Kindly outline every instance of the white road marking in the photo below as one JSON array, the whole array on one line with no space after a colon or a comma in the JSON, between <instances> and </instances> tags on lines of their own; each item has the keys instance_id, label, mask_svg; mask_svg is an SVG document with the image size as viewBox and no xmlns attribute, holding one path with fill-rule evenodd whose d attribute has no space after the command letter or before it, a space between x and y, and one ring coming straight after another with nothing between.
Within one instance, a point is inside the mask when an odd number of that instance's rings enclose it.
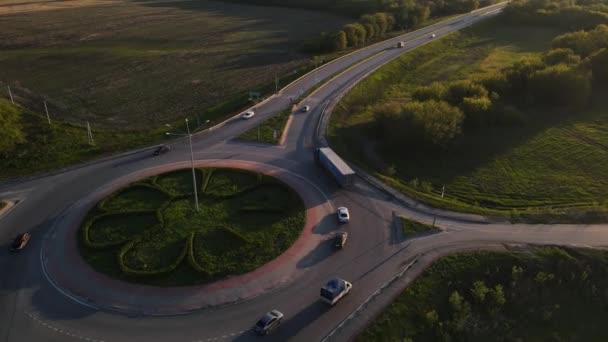
<instances>
[{"instance_id":1,"label":"white road marking","mask_svg":"<svg viewBox=\"0 0 608 342\"><path fill-rule=\"evenodd\" d=\"M35 315L31 313L27 312L24 312L27 316L35 322L48 329L51 330L55 331L57 333L77 339L82 340L96 342L104 342L103 340L99 340L92 338L78 335L71 332L60 329L57 327L53 326L42 320Z\"/></svg>"}]
</instances>

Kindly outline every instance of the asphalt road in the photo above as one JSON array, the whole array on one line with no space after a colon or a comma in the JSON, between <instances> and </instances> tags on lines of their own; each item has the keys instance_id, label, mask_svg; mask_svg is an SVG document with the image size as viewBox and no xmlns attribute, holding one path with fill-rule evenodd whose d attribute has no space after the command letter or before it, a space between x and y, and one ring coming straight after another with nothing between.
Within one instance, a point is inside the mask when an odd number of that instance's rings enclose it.
<instances>
[{"instance_id":1,"label":"asphalt road","mask_svg":"<svg viewBox=\"0 0 608 342\"><path fill-rule=\"evenodd\" d=\"M433 215L404 207L360 179L351 191L341 191L313 161L318 121L324 106L347 87L386 62L411 49L431 41L430 34L434 33L437 38L495 14L503 5L490 8L479 10L361 50L328 64L285 88L280 93L255 107L256 115L252 120L231 119L221 126L196 135L193 142L196 160L217 159L251 161L285 169L314 183L334 207L347 206L351 210L352 222L342 227L336 225L333 216L324 217L314 233L319 244L296 264L300 275L288 284L244 302L222 308L208 309L186 315L153 317L112 313L81 305L57 291L41 271L40 249L43 239L53 225L61 220L66 210L83 197L125 175L147 168L189 160L189 150L184 141L176 141L171 152L158 157L151 157L148 150L31 180L0 185L0 197L21 200L18 205L0 220L0 322L0 341L192 341L249 340L254 338L248 331L260 315L271 309L280 309L285 315L285 321L277 332L265 339L273 341L320 341L373 293L411 260L421 254L460 246L479 247L507 243L529 243L586 246L603 246L608 244L607 226L557 225L522 225L473 223L451 218L448 212L435 222L445 232L405 242L394 228L393 215L398 214L431 223ZM348 68L302 102L312 107L311 112L294 114L285 143L282 147L240 143L233 138L287 107L292 100L313 87L319 81ZM332 309L318 300L319 288L330 277L338 275L354 283L353 292ZM33 238L25 253L10 256L8 249L11 238L19 231L31 231ZM343 251L333 251L328 241L333 231L343 228L349 232L348 244ZM331 339L348 340L351 335L338 333ZM394 47L398 41L406 41L406 48L398 49Z\"/></svg>"}]
</instances>

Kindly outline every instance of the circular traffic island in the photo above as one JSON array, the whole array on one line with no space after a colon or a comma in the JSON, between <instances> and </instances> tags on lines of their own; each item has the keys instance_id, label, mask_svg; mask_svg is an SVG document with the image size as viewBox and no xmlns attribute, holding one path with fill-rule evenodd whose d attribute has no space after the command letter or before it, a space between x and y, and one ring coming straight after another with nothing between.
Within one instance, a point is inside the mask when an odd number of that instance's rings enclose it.
<instances>
[{"instance_id":1,"label":"circular traffic island","mask_svg":"<svg viewBox=\"0 0 608 342\"><path fill-rule=\"evenodd\" d=\"M191 169L183 169L147 178L120 189L98 203L88 214L79 231L80 251L84 259L97 271L121 280L159 286L179 286L203 284L231 276L250 272L275 258L288 249L299 238L305 223L305 210L302 200L291 188L275 178L265 175L237 169L215 168L196 168L196 185L199 203L196 209L192 173Z\"/></svg>"}]
</instances>

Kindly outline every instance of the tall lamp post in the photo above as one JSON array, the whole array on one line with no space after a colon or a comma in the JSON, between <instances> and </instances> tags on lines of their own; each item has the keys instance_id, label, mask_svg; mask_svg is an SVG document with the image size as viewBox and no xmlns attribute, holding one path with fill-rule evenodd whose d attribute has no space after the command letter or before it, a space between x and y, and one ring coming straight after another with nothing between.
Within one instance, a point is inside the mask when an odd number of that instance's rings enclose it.
<instances>
[{"instance_id":1,"label":"tall lamp post","mask_svg":"<svg viewBox=\"0 0 608 342\"><path fill-rule=\"evenodd\" d=\"M167 132L166 135L187 136L189 140L190 153L191 157L191 165L192 173L193 185L195 200L195 206L197 213L199 210L199 205L197 187L196 177L194 165L193 151L192 142L192 135L190 131L187 117L185 120L187 131L188 132L184 132L171 126L170 124L166 124L166 126L174 129L182 133L176 134Z\"/></svg>"}]
</instances>

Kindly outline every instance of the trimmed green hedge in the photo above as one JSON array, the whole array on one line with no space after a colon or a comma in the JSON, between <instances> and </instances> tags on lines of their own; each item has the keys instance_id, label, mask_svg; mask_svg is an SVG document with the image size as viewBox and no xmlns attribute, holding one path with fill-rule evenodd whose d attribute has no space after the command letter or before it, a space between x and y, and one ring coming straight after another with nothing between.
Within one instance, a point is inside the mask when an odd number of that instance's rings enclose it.
<instances>
[{"instance_id":1,"label":"trimmed green hedge","mask_svg":"<svg viewBox=\"0 0 608 342\"><path fill-rule=\"evenodd\" d=\"M81 234L81 251L87 260L97 270L121 279L155 285L190 285L251 271L276 257L297 239L303 225L303 205L297 194L276 179L256 173L249 173L233 169L207 169L198 172L199 176L197 180L202 190L212 190L199 192L199 211L194 211L190 168L163 175L147 178L112 194L98 204L82 226ZM151 206L146 200L149 188L166 197L165 203L153 202L154 210L131 209ZM281 244L277 247L277 236L281 236Z\"/></svg>"},{"instance_id":2,"label":"trimmed green hedge","mask_svg":"<svg viewBox=\"0 0 608 342\"><path fill-rule=\"evenodd\" d=\"M183 241L183 246L179 255L176 260L175 260L167 266L155 269L143 270L135 269L128 266L124 260L127 253L139 243L141 243L145 237L145 234L126 244L120 251L118 255L118 262L120 266L122 272L128 275L135 276L153 276L165 274L176 270L177 268L182 262L187 254L188 250L189 250L187 241Z\"/></svg>"}]
</instances>

